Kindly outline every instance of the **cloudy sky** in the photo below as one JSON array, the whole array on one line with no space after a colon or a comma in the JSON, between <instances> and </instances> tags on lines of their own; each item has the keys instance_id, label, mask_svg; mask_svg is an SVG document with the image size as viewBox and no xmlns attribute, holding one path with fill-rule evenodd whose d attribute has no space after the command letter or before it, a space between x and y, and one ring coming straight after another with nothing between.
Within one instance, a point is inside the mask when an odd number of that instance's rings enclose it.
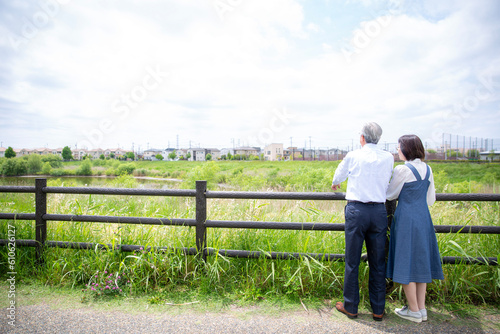
<instances>
[{"instance_id":1,"label":"cloudy sky","mask_svg":"<svg viewBox=\"0 0 500 334\"><path fill-rule=\"evenodd\" d=\"M344 147L358 142L360 128L365 121L376 121L385 129L381 142L394 143L401 134L416 133L430 146L441 145L442 133L500 139L500 2L493 0L462 1L300 0L57 0L21 1L0 0L0 139L2 146L18 148L50 147L129 148L202 147L262 146L273 141L300 147Z\"/></svg>"}]
</instances>

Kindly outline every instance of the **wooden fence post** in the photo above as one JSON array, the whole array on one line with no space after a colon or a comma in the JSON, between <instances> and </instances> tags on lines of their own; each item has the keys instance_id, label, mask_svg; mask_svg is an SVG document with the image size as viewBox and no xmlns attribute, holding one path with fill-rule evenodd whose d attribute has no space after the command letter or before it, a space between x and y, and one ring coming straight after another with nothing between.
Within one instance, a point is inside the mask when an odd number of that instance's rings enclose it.
<instances>
[{"instance_id":1,"label":"wooden fence post","mask_svg":"<svg viewBox=\"0 0 500 334\"><path fill-rule=\"evenodd\" d=\"M35 212L36 234L36 240L37 244L36 249L36 255L37 263L41 266L44 262L44 250L47 234L47 221L43 218L47 211L47 194L43 192L43 188L47 187L47 179L35 179Z\"/></svg>"},{"instance_id":2,"label":"wooden fence post","mask_svg":"<svg viewBox=\"0 0 500 334\"><path fill-rule=\"evenodd\" d=\"M207 181L196 181L196 247L199 255L201 253L203 259L205 262L207 257L206 248L206 228L205 223L207 215L207 206L206 193Z\"/></svg>"},{"instance_id":3,"label":"wooden fence post","mask_svg":"<svg viewBox=\"0 0 500 334\"><path fill-rule=\"evenodd\" d=\"M388 223L388 228L385 247L385 252L386 262L387 262L389 250L389 237L390 239L389 233L391 226L392 221L396 207L397 200L394 200L390 201L386 201L385 205L386 207ZM394 283L391 279L386 279L386 293L387 293L393 289Z\"/></svg>"},{"instance_id":4,"label":"wooden fence post","mask_svg":"<svg viewBox=\"0 0 500 334\"><path fill-rule=\"evenodd\" d=\"M397 200L394 200L390 201L386 201L385 205L387 213L388 225L388 232L389 232L394 214L396 208ZM387 234L386 244L385 247L386 257L387 259L389 248L389 234Z\"/></svg>"}]
</instances>

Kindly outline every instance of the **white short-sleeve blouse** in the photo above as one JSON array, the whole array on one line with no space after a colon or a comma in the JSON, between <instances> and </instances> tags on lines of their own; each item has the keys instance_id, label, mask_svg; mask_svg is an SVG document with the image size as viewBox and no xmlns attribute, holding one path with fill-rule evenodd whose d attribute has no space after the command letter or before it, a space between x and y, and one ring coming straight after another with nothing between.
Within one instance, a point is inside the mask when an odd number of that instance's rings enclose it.
<instances>
[{"instance_id":1,"label":"white short-sleeve blouse","mask_svg":"<svg viewBox=\"0 0 500 334\"><path fill-rule=\"evenodd\" d=\"M413 173L409 168L403 165L399 165L394 168L393 174L387 191L387 200L393 200L398 198L401 191L403 187L404 183L416 181L415 175ZM430 174L429 179L430 183L427 194L427 203L430 207L434 203L436 199L435 188L432 170L429 165ZM406 161L405 164L412 164L416 169L419 173L421 178L425 179L427 172L427 164L418 159L410 161Z\"/></svg>"}]
</instances>

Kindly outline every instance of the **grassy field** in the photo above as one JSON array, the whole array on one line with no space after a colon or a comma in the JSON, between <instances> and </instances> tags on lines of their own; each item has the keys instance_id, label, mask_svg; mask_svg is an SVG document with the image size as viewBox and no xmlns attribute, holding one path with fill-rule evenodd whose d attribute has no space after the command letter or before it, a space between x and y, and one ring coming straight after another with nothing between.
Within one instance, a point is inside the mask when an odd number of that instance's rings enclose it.
<instances>
[{"instance_id":1,"label":"grassy field","mask_svg":"<svg viewBox=\"0 0 500 334\"><path fill-rule=\"evenodd\" d=\"M220 299L228 303L266 300L315 301L341 298L344 266L342 262L324 262L306 258L299 260L238 259L213 256L206 262L174 252L153 253L143 250L132 253L123 253L111 250L84 250L48 249L46 265L40 268L34 264L35 250L27 248L16 248L17 281L27 285L31 283L82 289L82 300L98 298L147 294L151 304L161 303L167 299L182 303L197 299ZM330 185L337 162L245 162L142 162L128 163L104 162L92 166L93 175L105 175L109 168L126 170L123 176L112 178L94 178L95 186L118 187L140 187L144 185L131 175L183 180L183 182L155 183L154 187L193 188L196 180L207 180L209 190L289 191L330 191ZM48 194L48 212L52 213L173 218L195 218L194 198L173 198ZM195 247L195 230L188 227L49 222L47 240L54 240L151 246ZM260 221L344 223L343 202L320 201L248 200L209 199L207 219ZM344 235L340 232L208 229L207 246L217 249L230 249L344 254ZM446 280L429 285L429 300L452 311L464 304L500 305L500 266L460 265L443 265ZM500 164L444 164L432 163L438 192L465 192L488 193L497 192L500 181ZM438 202L430 208L435 225L483 225L500 226L500 203L482 203ZM441 256L500 257L500 238L496 235L437 234ZM0 212L34 212L34 194L0 194ZM35 239L34 222L18 221L2 221L0 225L0 239L7 239L9 224L15 225L17 239ZM368 305L368 266L363 263L360 268L362 305ZM50 178L49 186L76 186L76 181L66 178ZM0 276L6 277L8 256L5 247L0 253ZM397 284L388 294L388 300L402 300L404 294ZM82 163L68 163L63 169L79 169Z\"/></svg>"}]
</instances>

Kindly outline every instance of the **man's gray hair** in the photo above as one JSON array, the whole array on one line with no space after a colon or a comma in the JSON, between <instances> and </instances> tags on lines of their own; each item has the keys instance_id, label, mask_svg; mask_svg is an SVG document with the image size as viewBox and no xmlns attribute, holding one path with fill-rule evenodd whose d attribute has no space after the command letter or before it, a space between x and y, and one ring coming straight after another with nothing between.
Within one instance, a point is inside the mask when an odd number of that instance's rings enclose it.
<instances>
[{"instance_id":1,"label":"man's gray hair","mask_svg":"<svg viewBox=\"0 0 500 334\"><path fill-rule=\"evenodd\" d=\"M377 144L381 137L382 133L382 129L377 123L373 122L368 122L370 123L365 123L360 134L364 136L366 143L370 143Z\"/></svg>"}]
</instances>

